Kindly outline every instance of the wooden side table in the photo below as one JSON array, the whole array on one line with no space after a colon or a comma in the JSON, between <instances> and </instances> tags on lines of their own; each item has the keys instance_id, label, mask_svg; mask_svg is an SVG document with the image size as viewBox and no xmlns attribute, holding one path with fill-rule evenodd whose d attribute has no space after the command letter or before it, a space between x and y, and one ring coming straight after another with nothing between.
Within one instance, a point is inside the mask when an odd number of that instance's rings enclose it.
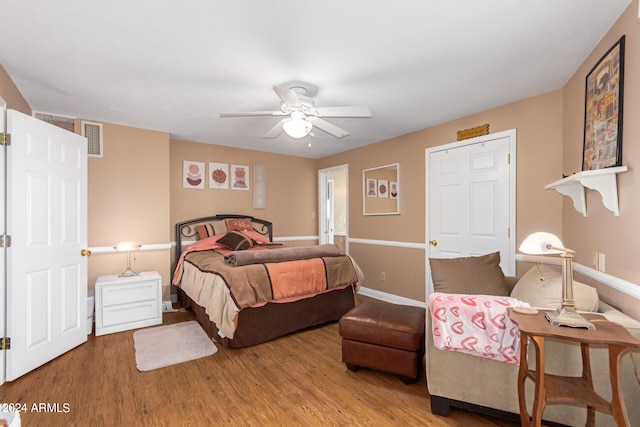
<instances>
[{"instance_id":1,"label":"wooden side table","mask_svg":"<svg viewBox=\"0 0 640 427\"><path fill-rule=\"evenodd\" d=\"M595 426L595 411L601 411L612 415L618 426L630 426L621 392L619 373L619 365L621 354L632 348L640 348L640 340L634 337L622 326L606 320L603 316L595 314L582 314L585 318L595 324L596 330L558 326L551 326L544 316L544 310L535 315L518 313L509 308L509 316L518 325L521 335L521 354L518 378L518 389L521 426L541 426L542 416L546 404L558 403L587 407L587 426ZM576 342L580 343L583 367L581 377L568 377L545 374L544 345L547 337ZM608 346L609 358L609 369L612 393L612 401L607 401L594 391L589 358L589 344L603 344ZM535 393L531 418L527 413L524 384L528 377L535 383ZM527 358L529 340L535 345L536 363L535 371L529 369Z\"/></svg>"}]
</instances>

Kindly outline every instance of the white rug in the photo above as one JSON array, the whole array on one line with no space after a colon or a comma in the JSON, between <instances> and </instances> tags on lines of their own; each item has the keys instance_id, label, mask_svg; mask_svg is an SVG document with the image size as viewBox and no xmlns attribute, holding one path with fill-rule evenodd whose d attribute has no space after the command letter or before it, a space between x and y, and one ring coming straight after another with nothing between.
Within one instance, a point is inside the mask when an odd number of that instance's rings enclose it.
<instances>
[{"instance_id":1,"label":"white rug","mask_svg":"<svg viewBox=\"0 0 640 427\"><path fill-rule=\"evenodd\" d=\"M218 349L196 320L168 325L138 330L133 334L137 369L141 371L148 371L204 357L215 354Z\"/></svg>"}]
</instances>

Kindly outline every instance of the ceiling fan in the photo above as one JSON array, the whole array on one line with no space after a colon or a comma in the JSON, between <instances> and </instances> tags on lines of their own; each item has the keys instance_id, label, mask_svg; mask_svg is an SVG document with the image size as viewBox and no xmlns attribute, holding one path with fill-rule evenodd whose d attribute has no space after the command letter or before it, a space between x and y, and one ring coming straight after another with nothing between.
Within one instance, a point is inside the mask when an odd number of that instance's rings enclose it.
<instances>
[{"instance_id":1,"label":"ceiling fan","mask_svg":"<svg viewBox=\"0 0 640 427\"><path fill-rule=\"evenodd\" d=\"M314 126L338 138L346 137L350 133L323 119L327 117L356 118L366 118L371 117L371 113L367 106L316 107L312 96L317 92L317 88L309 83L295 81L272 87L281 100L279 111L264 111L220 113L220 117L272 116L286 116L262 137L267 138L274 138L284 132L293 138L299 139L308 136Z\"/></svg>"}]
</instances>

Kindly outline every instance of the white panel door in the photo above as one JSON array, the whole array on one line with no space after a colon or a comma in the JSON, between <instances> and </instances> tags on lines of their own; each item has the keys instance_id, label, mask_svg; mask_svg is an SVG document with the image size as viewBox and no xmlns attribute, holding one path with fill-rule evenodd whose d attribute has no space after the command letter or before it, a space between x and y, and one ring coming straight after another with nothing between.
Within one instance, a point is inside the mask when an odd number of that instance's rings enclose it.
<instances>
[{"instance_id":1,"label":"white panel door","mask_svg":"<svg viewBox=\"0 0 640 427\"><path fill-rule=\"evenodd\" d=\"M0 206L0 235L4 236L6 234L6 224L5 220L6 208L6 199L5 195L6 183L6 146L0 146ZM0 260L0 337L6 337L6 318L5 314L6 310L5 290L6 288L5 273L7 249L0 244L1 259ZM6 132L6 101L0 96L0 133ZM5 359L6 351L0 350L0 386L5 382Z\"/></svg>"},{"instance_id":2,"label":"white panel door","mask_svg":"<svg viewBox=\"0 0 640 427\"><path fill-rule=\"evenodd\" d=\"M8 131L11 135L11 145L8 150L7 223L12 242L8 252L7 285L7 333L11 340L11 348L6 355L6 380L13 380L86 341L87 259L80 254L87 244L87 144L85 138L10 109L7 113Z\"/></svg>"},{"instance_id":3,"label":"white panel door","mask_svg":"<svg viewBox=\"0 0 640 427\"><path fill-rule=\"evenodd\" d=\"M348 203L348 165L340 165L318 171L318 196L319 222L318 224L319 234L318 238L319 244L335 243L336 221L337 217L340 222L340 236L344 232L346 249L348 254L349 243L348 236L348 216L349 212ZM342 211L336 212L336 206L343 207Z\"/></svg>"},{"instance_id":4,"label":"white panel door","mask_svg":"<svg viewBox=\"0 0 640 427\"><path fill-rule=\"evenodd\" d=\"M476 256L498 251L501 255L501 266L505 274L513 274L515 266L514 240L511 236L511 229L515 229L515 173L511 158L515 160L515 156L510 155L515 141L515 132L504 132L497 134L475 138L462 143L449 144L439 149L432 149L428 154L427 198L428 208L427 230L428 252L429 257L442 258Z\"/></svg>"},{"instance_id":5,"label":"white panel door","mask_svg":"<svg viewBox=\"0 0 640 427\"><path fill-rule=\"evenodd\" d=\"M327 182L327 191L326 210L325 214L326 226L326 241L323 243L331 244L335 244L334 233L335 232L334 225L335 200L334 198L334 184L335 184L334 180L329 179Z\"/></svg>"}]
</instances>

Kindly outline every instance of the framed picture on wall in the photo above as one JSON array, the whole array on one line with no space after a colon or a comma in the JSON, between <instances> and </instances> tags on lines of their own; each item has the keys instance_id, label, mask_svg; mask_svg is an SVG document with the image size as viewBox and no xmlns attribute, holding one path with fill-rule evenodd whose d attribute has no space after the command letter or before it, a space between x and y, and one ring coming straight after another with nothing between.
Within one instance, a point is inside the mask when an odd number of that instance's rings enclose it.
<instances>
[{"instance_id":1,"label":"framed picture on wall","mask_svg":"<svg viewBox=\"0 0 640 427\"><path fill-rule=\"evenodd\" d=\"M247 191L250 189L249 182L249 166L243 165L231 165L232 172L231 177L233 190L243 190Z\"/></svg>"},{"instance_id":2,"label":"framed picture on wall","mask_svg":"<svg viewBox=\"0 0 640 427\"><path fill-rule=\"evenodd\" d=\"M216 189L229 189L229 164L223 163L209 162L209 188Z\"/></svg>"},{"instance_id":3,"label":"framed picture on wall","mask_svg":"<svg viewBox=\"0 0 640 427\"><path fill-rule=\"evenodd\" d=\"M367 178L366 181L366 196L369 197L376 197L378 196L377 189L377 179Z\"/></svg>"},{"instance_id":4,"label":"framed picture on wall","mask_svg":"<svg viewBox=\"0 0 640 427\"><path fill-rule=\"evenodd\" d=\"M625 36L622 36L599 61L586 76L585 101L584 140L583 149L583 171L600 169L609 167L622 166L622 143L624 59Z\"/></svg>"},{"instance_id":5,"label":"framed picture on wall","mask_svg":"<svg viewBox=\"0 0 640 427\"><path fill-rule=\"evenodd\" d=\"M200 189L204 189L205 167L205 162L187 161L183 161L183 188Z\"/></svg>"},{"instance_id":6,"label":"framed picture on wall","mask_svg":"<svg viewBox=\"0 0 640 427\"><path fill-rule=\"evenodd\" d=\"M378 197L383 198L387 198L389 197L389 193L388 188L389 190L388 180L386 180L378 179Z\"/></svg>"},{"instance_id":7,"label":"framed picture on wall","mask_svg":"<svg viewBox=\"0 0 640 427\"><path fill-rule=\"evenodd\" d=\"M389 195L390 199L397 199L398 197L399 191L398 193L399 188L398 187L398 183L395 181L390 181L389 184Z\"/></svg>"},{"instance_id":8,"label":"framed picture on wall","mask_svg":"<svg viewBox=\"0 0 640 427\"><path fill-rule=\"evenodd\" d=\"M266 209L267 185L267 165L264 163L254 162L253 169L254 167L254 172L253 176L254 182L254 196L253 205L254 209Z\"/></svg>"}]
</instances>

